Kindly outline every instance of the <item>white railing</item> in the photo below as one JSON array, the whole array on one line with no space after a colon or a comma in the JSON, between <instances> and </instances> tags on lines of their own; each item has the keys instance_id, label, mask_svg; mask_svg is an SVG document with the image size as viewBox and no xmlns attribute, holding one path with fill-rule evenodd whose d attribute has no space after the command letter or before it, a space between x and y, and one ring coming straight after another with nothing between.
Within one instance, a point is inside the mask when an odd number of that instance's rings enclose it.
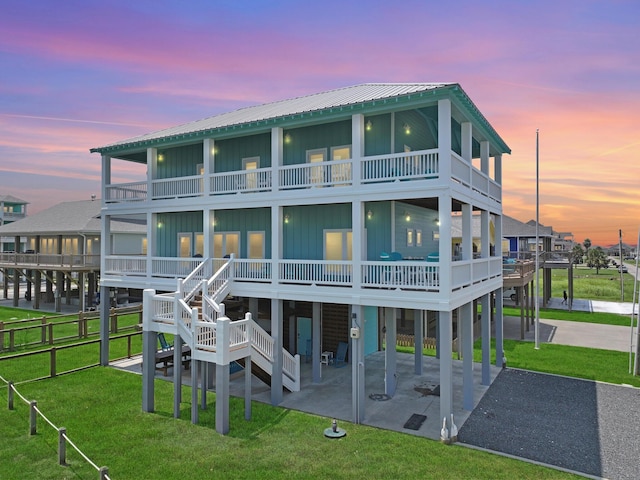
<instances>
[{"instance_id":1,"label":"white railing","mask_svg":"<svg viewBox=\"0 0 640 480\"><path fill-rule=\"evenodd\" d=\"M200 285L204 279L211 277L212 271L212 263L211 258L200 262L197 267L183 279L178 282L178 292L180 293L180 297L187 303L193 298L200 289Z\"/></svg>"},{"instance_id":2,"label":"white railing","mask_svg":"<svg viewBox=\"0 0 640 480\"><path fill-rule=\"evenodd\" d=\"M271 260L267 259L234 259L234 271L233 276L235 281L266 282L271 281Z\"/></svg>"},{"instance_id":3,"label":"white railing","mask_svg":"<svg viewBox=\"0 0 640 480\"><path fill-rule=\"evenodd\" d=\"M105 257L105 267L101 275L115 275L138 276L146 276L147 272L147 258L144 256L121 256L118 255L114 256L109 256Z\"/></svg>"},{"instance_id":4,"label":"white railing","mask_svg":"<svg viewBox=\"0 0 640 480\"><path fill-rule=\"evenodd\" d=\"M336 285L352 285L352 262L346 261L293 260L280 260L279 267L280 281L284 283L311 284Z\"/></svg>"},{"instance_id":5,"label":"white railing","mask_svg":"<svg viewBox=\"0 0 640 480\"><path fill-rule=\"evenodd\" d=\"M105 202L109 203L112 202L124 202L141 201L147 199L147 184L146 180L141 182L134 182L119 184L111 184L105 186Z\"/></svg>"},{"instance_id":6,"label":"white railing","mask_svg":"<svg viewBox=\"0 0 640 480\"><path fill-rule=\"evenodd\" d=\"M255 360L258 365L270 375L272 375L273 355L273 338L254 321L252 320L250 324L251 329L250 333L252 350L258 354L257 356L252 355L252 361ZM300 391L300 355L294 356L284 349L282 349L283 357L283 385L291 391Z\"/></svg>"},{"instance_id":7,"label":"white railing","mask_svg":"<svg viewBox=\"0 0 640 480\"><path fill-rule=\"evenodd\" d=\"M152 257L152 275L157 277L178 278L185 278L199 266L203 262L203 258L193 258L161 257Z\"/></svg>"},{"instance_id":8,"label":"white railing","mask_svg":"<svg viewBox=\"0 0 640 480\"><path fill-rule=\"evenodd\" d=\"M270 168L262 168L264 169L244 170L211 174L210 179L210 189L213 194L228 194L267 191L271 190L271 177L272 173Z\"/></svg>"},{"instance_id":9,"label":"white railing","mask_svg":"<svg viewBox=\"0 0 640 480\"><path fill-rule=\"evenodd\" d=\"M203 177L199 175L191 176L175 178L170 178L153 180L152 185L152 199L174 198L189 197L202 195L203 191Z\"/></svg>"},{"instance_id":10,"label":"white railing","mask_svg":"<svg viewBox=\"0 0 640 480\"><path fill-rule=\"evenodd\" d=\"M363 287L412 289L434 291L439 291L439 264L434 262L393 261L395 262L363 262L362 269L362 283Z\"/></svg>"},{"instance_id":11,"label":"white railing","mask_svg":"<svg viewBox=\"0 0 640 480\"><path fill-rule=\"evenodd\" d=\"M280 189L283 190L295 188L323 187L336 186L347 186L352 184L352 160L335 161L310 163L291 165L280 168Z\"/></svg>"},{"instance_id":12,"label":"white railing","mask_svg":"<svg viewBox=\"0 0 640 480\"><path fill-rule=\"evenodd\" d=\"M436 148L431 150L365 157L361 160L362 170L362 183L375 183L383 181L387 181L432 178L438 178L438 152Z\"/></svg>"},{"instance_id":13,"label":"white railing","mask_svg":"<svg viewBox=\"0 0 640 480\"><path fill-rule=\"evenodd\" d=\"M152 296L151 307L151 312L144 312L144 314L150 321L153 324L171 325L175 326L175 294L157 294ZM157 327L151 330L161 331Z\"/></svg>"},{"instance_id":14,"label":"white railing","mask_svg":"<svg viewBox=\"0 0 640 480\"><path fill-rule=\"evenodd\" d=\"M415 180L436 179L440 177L438 149L425 150L363 157L354 159L307 163L282 166L278 168L279 190L286 190L317 187L353 186L353 169L358 169L361 184ZM146 181L107 185L105 202L109 203L138 201L152 199L180 198L203 195L205 191L212 195L258 192L267 192L272 190L272 167L252 170L240 170L214 173L208 176L196 175L174 178L152 180L152 193L148 194ZM473 188L497 201L501 201L501 186L456 153L451 151L451 179L469 188Z\"/></svg>"},{"instance_id":15,"label":"white railing","mask_svg":"<svg viewBox=\"0 0 640 480\"><path fill-rule=\"evenodd\" d=\"M67 267L100 266L100 255L68 254L57 254L27 253L3 252L0 255L0 265L37 265Z\"/></svg>"}]
</instances>

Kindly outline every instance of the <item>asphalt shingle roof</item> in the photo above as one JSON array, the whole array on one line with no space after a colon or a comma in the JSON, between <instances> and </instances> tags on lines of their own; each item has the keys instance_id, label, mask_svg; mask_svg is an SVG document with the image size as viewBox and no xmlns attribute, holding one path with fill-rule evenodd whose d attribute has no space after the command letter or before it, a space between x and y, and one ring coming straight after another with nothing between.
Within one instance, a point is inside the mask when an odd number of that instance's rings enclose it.
<instances>
[{"instance_id":1,"label":"asphalt shingle roof","mask_svg":"<svg viewBox=\"0 0 640 480\"><path fill-rule=\"evenodd\" d=\"M4 236L19 235L25 236L30 235L44 235L88 233L95 234L101 234L101 221L100 217L101 205L100 200L89 201L62 202L38 213L0 227L0 235ZM122 233L144 233L147 228L143 225L128 222L114 221L111 225L111 231Z\"/></svg>"}]
</instances>

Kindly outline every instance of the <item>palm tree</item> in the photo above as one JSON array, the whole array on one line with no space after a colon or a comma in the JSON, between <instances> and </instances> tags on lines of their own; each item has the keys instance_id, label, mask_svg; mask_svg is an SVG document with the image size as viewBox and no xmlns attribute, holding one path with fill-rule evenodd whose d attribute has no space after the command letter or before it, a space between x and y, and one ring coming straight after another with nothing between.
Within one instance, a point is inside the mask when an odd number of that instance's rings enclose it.
<instances>
[{"instance_id":1,"label":"palm tree","mask_svg":"<svg viewBox=\"0 0 640 480\"><path fill-rule=\"evenodd\" d=\"M592 244L590 239L588 238L586 238L583 243L583 245L585 249L585 255L588 255L589 251L590 248Z\"/></svg>"}]
</instances>

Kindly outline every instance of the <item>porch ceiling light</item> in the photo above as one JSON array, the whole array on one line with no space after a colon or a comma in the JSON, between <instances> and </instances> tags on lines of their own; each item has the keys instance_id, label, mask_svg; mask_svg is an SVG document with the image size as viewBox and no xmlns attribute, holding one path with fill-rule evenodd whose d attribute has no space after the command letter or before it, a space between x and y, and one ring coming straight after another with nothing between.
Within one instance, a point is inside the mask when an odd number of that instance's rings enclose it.
<instances>
[{"instance_id":1,"label":"porch ceiling light","mask_svg":"<svg viewBox=\"0 0 640 480\"><path fill-rule=\"evenodd\" d=\"M412 221L411 220L411 216L409 212L405 212L405 220L408 222Z\"/></svg>"},{"instance_id":2,"label":"porch ceiling light","mask_svg":"<svg viewBox=\"0 0 640 480\"><path fill-rule=\"evenodd\" d=\"M160 163L161 162L164 160L164 154L160 153L157 155L157 159Z\"/></svg>"},{"instance_id":3,"label":"porch ceiling light","mask_svg":"<svg viewBox=\"0 0 640 480\"><path fill-rule=\"evenodd\" d=\"M411 133L411 128L409 124L407 123L405 123L403 127L404 130L406 135L410 135Z\"/></svg>"},{"instance_id":4,"label":"porch ceiling light","mask_svg":"<svg viewBox=\"0 0 640 480\"><path fill-rule=\"evenodd\" d=\"M372 127L372 123L369 119L366 123L366 131L371 131Z\"/></svg>"},{"instance_id":5,"label":"porch ceiling light","mask_svg":"<svg viewBox=\"0 0 640 480\"><path fill-rule=\"evenodd\" d=\"M284 137L284 142L287 144L291 143L291 135L288 133L286 133Z\"/></svg>"},{"instance_id":6,"label":"porch ceiling light","mask_svg":"<svg viewBox=\"0 0 640 480\"><path fill-rule=\"evenodd\" d=\"M287 224L289 223L290 219L290 215L288 214L287 213L284 217L284 223Z\"/></svg>"},{"instance_id":7,"label":"porch ceiling light","mask_svg":"<svg viewBox=\"0 0 640 480\"><path fill-rule=\"evenodd\" d=\"M373 216L373 212L370 210L368 210L366 216L367 214L367 219L370 220L371 220Z\"/></svg>"}]
</instances>

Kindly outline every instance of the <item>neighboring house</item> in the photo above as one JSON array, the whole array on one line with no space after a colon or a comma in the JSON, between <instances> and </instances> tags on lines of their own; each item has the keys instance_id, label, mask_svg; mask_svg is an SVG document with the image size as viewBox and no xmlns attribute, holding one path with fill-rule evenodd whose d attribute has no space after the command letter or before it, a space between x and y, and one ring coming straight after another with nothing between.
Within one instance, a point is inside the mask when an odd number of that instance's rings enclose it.
<instances>
[{"instance_id":1,"label":"neighboring house","mask_svg":"<svg viewBox=\"0 0 640 480\"><path fill-rule=\"evenodd\" d=\"M449 419L454 401L451 358L454 316L462 338L465 376L462 398L454 399L468 409L473 409L472 330L476 301L488 312L492 294L496 296L496 357L502 362L502 155L511 151L458 84L364 84L234 111L92 149L102 155L103 236L113 230L113 220L126 214L146 217L148 245L146 256L119 255L110 243L103 243L101 295L118 286L145 288L144 331L143 409L153 410L153 363L157 332L172 333L191 348L192 361L216 366L216 381L228 374L228 362L246 357L271 374L271 397L274 404L281 402L284 388L299 389L299 356L311 354L313 382L322 383L320 372L323 351L345 352L352 371L353 420L359 423L364 417L364 357L396 342L398 317L410 319L416 339L431 334L438 337L440 365L440 417ZM145 164L147 175L135 182L114 183L111 179L121 161ZM392 396L396 385L395 348L386 349L385 393ZM482 369L483 384L490 384L489 345L486 341ZM216 398L224 415L219 431L226 431L224 380ZM482 336L491 338L490 315L482 315ZM477 212L481 229L473 242L472 212ZM455 242L451 229L454 215L460 215L460 231ZM416 349L416 376L422 373L422 351ZM102 363L108 363L108 342L103 342ZM103 336L108 321L103 311ZM179 367L174 378L179 386Z\"/></svg>"},{"instance_id":2,"label":"neighboring house","mask_svg":"<svg viewBox=\"0 0 640 480\"><path fill-rule=\"evenodd\" d=\"M26 217L27 213L27 208L28 202L22 200L11 195L0 195L0 226L6 225ZM13 238L7 237L0 235L0 252L13 251L21 251L21 245L16 246Z\"/></svg>"},{"instance_id":3,"label":"neighboring house","mask_svg":"<svg viewBox=\"0 0 640 480\"><path fill-rule=\"evenodd\" d=\"M33 302L33 307L39 310L41 302L56 302L56 311L60 311L63 299L68 304L77 304L82 311L95 304L100 271L101 225L100 215L101 201L78 201L62 203L18 221L0 227L0 236L10 237L15 244L24 245L20 252L0 252L0 268L7 280L3 286L5 299L8 295L9 285L13 287L13 305L17 307L22 289L26 299ZM115 252L134 255L143 255L146 242L146 225L129 216L126 221L113 221L110 242ZM112 303L117 302L118 294L128 297L130 292L113 290Z\"/></svg>"}]
</instances>

